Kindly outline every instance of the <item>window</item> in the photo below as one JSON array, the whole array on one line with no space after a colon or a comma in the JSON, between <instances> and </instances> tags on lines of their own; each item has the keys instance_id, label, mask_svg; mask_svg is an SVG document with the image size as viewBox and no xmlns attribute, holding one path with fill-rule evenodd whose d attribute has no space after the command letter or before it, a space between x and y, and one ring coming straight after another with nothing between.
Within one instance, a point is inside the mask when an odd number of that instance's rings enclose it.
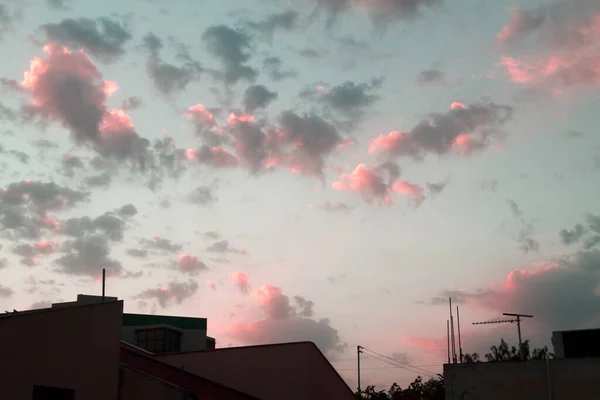
<instances>
[{"instance_id":1,"label":"window","mask_svg":"<svg viewBox=\"0 0 600 400\"><path fill-rule=\"evenodd\" d=\"M178 352L181 348L181 333L172 329L164 328L154 328L156 329L137 330L137 346L153 353Z\"/></svg>"},{"instance_id":2,"label":"window","mask_svg":"<svg viewBox=\"0 0 600 400\"><path fill-rule=\"evenodd\" d=\"M58 388L56 387L38 386L37 385L33 387L33 391L32 400L74 400L75 389Z\"/></svg>"}]
</instances>

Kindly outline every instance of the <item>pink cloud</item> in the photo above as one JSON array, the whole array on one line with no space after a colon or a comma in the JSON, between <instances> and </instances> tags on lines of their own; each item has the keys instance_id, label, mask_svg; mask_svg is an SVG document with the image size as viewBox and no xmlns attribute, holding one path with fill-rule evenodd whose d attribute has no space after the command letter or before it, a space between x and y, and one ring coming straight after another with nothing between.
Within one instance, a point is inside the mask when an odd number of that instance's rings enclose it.
<instances>
[{"instance_id":1,"label":"pink cloud","mask_svg":"<svg viewBox=\"0 0 600 400\"><path fill-rule=\"evenodd\" d=\"M247 294L249 293L251 288L250 284L250 280L249 276L245 273L241 271L239 271L232 274L230 274L230 279L233 280L237 287L239 291L243 294Z\"/></svg>"},{"instance_id":2,"label":"pink cloud","mask_svg":"<svg viewBox=\"0 0 600 400\"><path fill-rule=\"evenodd\" d=\"M424 192L423 188L415 184L408 183L408 182L401 181L399 182L395 182L392 186L391 191L400 194L409 196L414 203L418 205L425 199Z\"/></svg>"},{"instance_id":3,"label":"pink cloud","mask_svg":"<svg viewBox=\"0 0 600 400\"><path fill-rule=\"evenodd\" d=\"M386 152L398 152L404 143L408 141L408 132L391 131L388 135L381 135L374 139L372 139L368 151L370 154Z\"/></svg>"},{"instance_id":4,"label":"pink cloud","mask_svg":"<svg viewBox=\"0 0 600 400\"><path fill-rule=\"evenodd\" d=\"M503 27L497 35L497 40L502 43L506 43L515 41L539 28L546 21L546 15L545 10L541 8L534 10L523 10L516 7L511 8L512 17L508 24Z\"/></svg>"},{"instance_id":5,"label":"pink cloud","mask_svg":"<svg viewBox=\"0 0 600 400\"><path fill-rule=\"evenodd\" d=\"M349 174L342 174L339 179L332 184L332 189L340 191L351 191L359 193L365 200L370 201L377 200L384 204L389 205L393 203L389 193L396 193L410 196L416 204L420 204L424 200L423 189L416 185L401 181L396 183L395 181L399 174L399 169L395 164L387 163L373 168L366 166L366 164L360 164Z\"/></svg>"},{"instance_id":6,"label":"pink cloud","mask_svg":"<svg viewBox=\"0 0 600 400\"><path fill-rule=\"evenodd\" d=\"M209 279L205 278L205 282L210 288L214 290L216 289L216 285L214 281Z\"/></svg>"},{"instance_id":7,"label":"pink cloud","mask_svg":"<svg viewBox=\"0 0 600 400\"><path fill-rule=\"evenodd\" d=\"M50 254L54 253L57 247L56 243L52 241L44 241L36 243L35 242L34 246L36 250L39 254Z\"/></svg>"},{"instance_id":8,"label":"pink cloud","mask_svg":"<svg viewBox=\"0 0 600 400\"><path fill-rule=\"evenodd\" d=\"M31 95L31 101L26 109L30 116L58 121L71 130L77 142L91 144L102 154L123 158L141 150L141 142L129 119L122 110L107 110L105 99L119 89L115 82L102 80L102 75L90 58L83 51L71 52L65 47L50 44L43 47L46 57L34 57L30 63L30 70L25 72L21 87Z\"/></svg>"},{"instance_id":9,"label":"pink cloud","mask_svg":"<svg viewBox=\"0 0 600 400\"><path fill-rule=\"evenodd\" d=\"M186 254L181 254L177 262L180 271L192 275L196 275L200 272L209 269L203 262L199 260L197 256Z\"/></svg>"},{"instance_id":10,"label":"pink cloud","mask_svg":"<svg viewBox=\"0 0 600 400\"><path fill-rule=\"evenodd\" d=\"M189 107L186 114L188 118L195 122L200 123L204 125L213 125L215 122L214 114L209 111L203 104L197 104Z\"/></svg>"}]
</instances>

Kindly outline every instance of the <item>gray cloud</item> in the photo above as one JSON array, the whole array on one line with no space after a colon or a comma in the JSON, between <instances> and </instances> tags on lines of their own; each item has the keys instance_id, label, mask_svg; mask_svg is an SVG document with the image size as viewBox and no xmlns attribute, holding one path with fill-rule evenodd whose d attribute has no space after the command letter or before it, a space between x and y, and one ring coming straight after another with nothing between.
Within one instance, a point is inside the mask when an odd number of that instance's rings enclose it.
<instances>
[{"instance_id":1,"label":"gray cloud","mask_svg":"<svg viewBox=\"0 0 600 400\"><path fill-rule=\"evenodd\" d=\"M70 47L82 48L94 56L108 62L112 61L124 53L124 46L131 38L131 33L123 24L108 17L101 17L95 20L88 18L80 18L76 19L68 18L63 20L59 23L54 23L46 24L41 27L50 41Z\"/></svg>"},{"instance_id":2,"label":"gray cloud","mask_svg":"<svg viewBox=\"0 0 600 400\"><path fill-rule=\"evenodd\" d=\"M415 79L416 82L421 85L445 84L446 82L444 73L438 70L434 69L425 70L418 73Z\"/></svg>"},{"instance_id":3,"label":"gray cloud","mask_svg":"<svg viewBox=\"0 0 600 400\"><path fill-rule=\"evenodd\" d=\"M53 182L29 181L20 181L8 185L4 191L0 192L0 215L2 212L2 206L23 206L28 208L33 212L40 214L44 214L49 211L54 211L70 209L80 203L87 201L89 197L89 193L74 190L57 184Z\"/></svg>"},{"instance_id":4,"label":"gray cloud","mask_svg":"<svg viewBox=\"0 0 600 400\"><path fill-rule=\"evenodd\" d=\"M139 242L143 245L148 249L154 250L158 250L167 253L175 253L179 252L182 248L182 246L178 244L174 243L169 239L159 237L155 237L151 240L143 239Z\"/></svg>"},{"instance_id":5,"label":"gray cloud","mask_svg":"<svg viewBox=\"0 0 600 400\"><path fill-rule=\"evenodd\" d=\"M282 70L282 62L280 58L276 57L267 57L263 62L263 69L268 75L270 79L276 82L280 81L284 79L289 78L295 77L299 74L295 71L291 70L286 71Z\"/></svg>"},{"instance_id":6,"label":"gray cloud","mask_svg":"<svg viewBox=\"0 0 600 400\"><path fill-rule=\"evenodd\" d=\"M140 97L136 96L131 96L125 99L124 99L122 103L121 108L127 111L128 110L134 110L138 108L142 105L142 100Z\"/></svg>"},{"instance_id":7,"label":"gray cloud","mask_svg":"<svg viewBox=\"0 0 600 400\"><path fill-rule=\"evenodd\" d=\"M375 149L389 156L410 156L420 161L428 154L435 154L442 155L451 151L454 147L456 138L460 135L469 134L469 143L467 151L481 150L487 147L491 138L496 137L502 137L502 133L496 129L512 117L513 108L506 105L497 105L493 103L481 103L467 106L460 106L454 107L444 113L430 113L427 118L423 119L408 132L398 132L396 137L386 136L387 142L385 147ZM373 146L377 144L375 139Z\"/></svg>"},{"instance_id":8,"label":"gray cloud","mask_svg":"<svg viewBox=\"0 0 600 400\"><path fill-rule=\"evenodd\" d=\"M323 94L318 94L312 87L306 90L300 95L309 98L317 96L319 101L331 109L353 119L358 119L366 112L369 107L381 98L373 92L380 88L382 83L382 79L374 79L370 82L366 83L356 83L347 81L328 90Z\"/></svg>"},{"instance_id":9,"label":"gray cloud","mask_svg":"<svg viewBox=\"0 0 600 400\"><path fill-rule=\"evenodd\" d=\"M248 87L244 93L242 102L246 111L251 113L259 109L266 108L270 102L274 101L278 96L277 92L272 92L268 90L265 86L261 85L253 85Z\"/></svg>"},{"instance_id":10,"label":"gray cloud","mask_svg":"<svg viewBox=\"0 0 600 400\"><path fill-rule=\"evenodd\" d=\"M111 174L107 172L104 173L87 177L84 178L84 183L90 187L105 187L109 186L112 180Z\"/></svg>"},{"instance_id":11,"label":"gray cloud","mask_svg":"<svg viewBox=\"0 0 600 400\"><path fill-rule=\"evenodd\" d=\"M228 84L234 84L243 79L253 82L258 74L255 69L246 65L250 58L251 40L250 36L243 32L236 30L224 25L216 25L206 29L202 36L202 38L206 44L208 51L222 63L223 67L223 71L214 71L214 76Z\"/></svg>"},{"instance_id":12,"label":"gray cloud","mask_svg":"<svg viewBox=\"0 0 600 400\"><path fill-rule=\"evenodd\" d=\"M534 226L532 221L528 221L524 216L522 211L516 202L511 199L507 199L507 203L512 215L519 225L515 237L520 249L525 253L534 252L539 252L539 242L531 237L534 231Z\"/></svg>"},{"instance_id":13,"label":"gray cloud","mask_svg":"<svg viewBox=\"0 0 600 400\"><path fill-rule=\"evenodd\" d=\"M331 202L327 201L318 205L317 208L321 209L329 213L334 213L341 212L350 213L355 208L352 206L350 206L344 203L338 202Z\"/></svg>"},{"instance_id":14,"label":"gray cloud","mask_svg":"<svg viewBox=\"0 0 600 400\"><path fill-rule=\"evenodd\" d=\"M152 58L148 63L148 69L149 75L157 89L162 93L166 95L170 95L176 92L185 90L189 84L198 80L202 71L199 64L193 62L185 64L180 67L165 62L158 58Z\"/></svg>"},{"instance_id":15,"label":"gray cloud","mask_svg":"<svg viewBox=\"0 0 600 400\"><path fill-rule=\"evenodd\" d=\"M197 256L186 254L182 254L177 261L177 265L179 270L184 273L194 276L200 272L208 270L208 268L205 263L199 260Z\"/></svg>"},{"instance_id":16,"label":"gray cloud","mask_svg":"<svg viewBox=\"0 0 600 400\"><path fill-rule=\"evenodd\" d=\"M66 9L68 8L67 5L68 0L47 0L47 4L51 7L57 9Z\"/></svg>"},{"instance_id":17,"label":"gray cloud","mask_svg":"<svg viewBox=\"0 0 600 400\"><path fill-rule=\"evenodd\" d=\"M221 240L214 243L210 246L207 249L208 252L223 253L221 254L228 253L246 255L247 251L242 249L232 248L227 240Z\"/></svg>"},{"instance_id":18,"label":"gray cloud","mask_svg":"<svg viewBox=\"0 0 600 400\"><path fill-rule=\"evenodd\" d=\"M188 195L188 199L191 203L199 205L206 205L213 204L217 200L212 191L211 187L207 186L198 186Z\"/></svg>"},{"instance_id":19,"label":"gray cloud","mask_svg":"<svg viewBox=\"0 0 600 400\"><path fill-rule=\"evenodd\" d=\"M94 236L85 236L69 241L65 245L66 253L55 261L59 272L72 275L96 278L101 275L102 269L106 268L109 275L119 275L122 271L122 267L120 262L114 259L110 258L110 249L108 239L102 236L92 235Z\"/></svg>"},{"instance_id":20,"label":"gray cloud","mask_svg":"<svg viewBox=\"0 0 600 400\"><path fill-rule=\"evenodd\" d=\"M68 219L62 223L62 232L66 235L80 238L89 235L96 235L100 233L102 234L112 241L122 241L126 229L126 225L124 220L110 213L106 213L94 219L86 216Z\"/></svg>"},{"instance_id":21,"label":"gray cloud","mask_svg":"<svg viewBox=\"0 0 600 400\"><path fill-rule=\"evenodd\" d=\"M186 282L171 281L167 286L163 287L147 289L138 294L135 298L140 299L155 299L162 308L166 308L175 303L180 304L185 300L193 296L197 291L199 287L198 282L191 280Z\"/></svg>"},{"instance_id":22,"label":"gray cloud","mask_svg":"<svg viewBox=\"0 0 600 400\"><path fill-rule=\"evenodd\" d=\"M600 217L590 214L586 214L585 220L587 228L580 224L576 224L572 230L562 229L559 231L559 235L563 244L568 245L574 244L579 242L583 239L582 247L587 250L590 249L600 243Z\"/></svg>"},{"instance_id":23,"label":"gray cloud","mask_svg":"<svg viewBox=\"0 0 600 400\"><path fill-rule=\"evenodd\" d=\"M4 286L0 284L0 298L7 298L13 295L14 293L14 291L9 287Z\"/></svg>"},{"instance_id":24,"label":"gray cloud","mask_svg":"<svg viewBox=\"0 0 600 400\"><path fill-rule=\"evenodd\" d=\"M280 125L287 135L286 139L288 142L297 144L295 150L288 154L288 162L293 165L296 165L308 173L321 176L325 165L324 158L333 152L343 140L335 127L320 117L313 115L308 115L300 116L291 111L284 111L279 118Z\"/></svg>"},{"instance_id":25,"label":"gray cloud","mask_svg":"<svg viewBox=\"0 0 600 400\"><path fill-rule=\"evenodd\" d=\"M366 9L375 24L381 25L392 21L405 20L411 20L421 16L423 10L437 6L442 5L442 0L393 0L377 2L362 3L361 0L312 0L316 3L318 10L324 10L327 14L327 18L326 22L328 27L332 26L340 14L347 12L353 9Z\"/></svg>"},{"instance_id":26,"label":"gray cloud","mask_svg":"<svg viewBox=\"0 0 600 400\"><path fill-rule=\"evenodd\" d=\"M265 19L259 22L248 22L246 23L249 28L266 35L270 39L272 39L274 32L278 30L290 31L296 28L299 15L296 11L290 10L272 14Z\"/></svg>"},{"instance_id":27,"label":"gray cloud","mask_svg":"<svg viewBox=\"0 0 600 400\"><path fill-rule=\"evenodd\" d=\"M9 7L5 4L0 4L0 39L2 39L5 33L12 30L15 26L16 22L21 18L21 13L18 9L13 10L9 9Z\"/></svg>"},{"instance_id":28,"label":"gray cloud","mask_svg":"<svg viewBox=\"0 0 600 400\"><path fill-rule=\"evenodd\" d=\"M556 330L589 328L595 327L600 319L600 298L596 293L600 283L600 251L595 250L579 251L560 258L553 263L549 263L536 269L535 271L518 269L510 273L505 284L496 289L481 289L471 292L458 290L445 293L439 297L439 302L434 299L433 303L447 305L447 295L452 295L453 301L462 301L500 313L512 310L534 315L537 323L541 325L545 333Z\"/></svg>"},{"instance_id":29,"label":"gray cloud","mask_svg":"<svg viewBox=\"0 0 600 400\"><path fill-rule=\"evenodd\" d=\"M426 183L426 187L429 191L431 196L435 196L439 194L444 190L447 185L449 181L447 180L445 181L436 183L428 182Z\"/></svg>"},{"instance_id":30,"label":"gray cloud","mask_svg":"<svg viewBox=\"0 0 600 400\"><path fill-rule=\"evenodd\" d=\"M143 46L149 50L150 54L147 64L147 71L156 89L164 95L169 96L181 91L184 91L190 83L198 81L203 70L199 63L191 58L186 52L181 58L186 62L180 67L166 62L160 57L160 52L164 47L162 40L157 36L152 33L147 33L143 39Z\"/></svg>"},{"instance_id":31,"label":"gray cloud","mask_svg":"<svg viewBox=\"0 0 600 400\"><path fill-rule=\"evenodd\" d=\"M124 218L132 217L138 214L136 207L132 204L127 204L116 210L117 214Z\"/></svg>"},{"instance_id":32,"label":"gray cloud","mask_svg":"<svg viewBox=\"0 0 600 400\"><path fill-rule=\"evenodd\" d=\"M294 296L294 302L296 303L297 307L297 315L301 317L312 317L314 314L313 308L315 302L308 300L301 296Z\"/></svg>"}]
</instances>

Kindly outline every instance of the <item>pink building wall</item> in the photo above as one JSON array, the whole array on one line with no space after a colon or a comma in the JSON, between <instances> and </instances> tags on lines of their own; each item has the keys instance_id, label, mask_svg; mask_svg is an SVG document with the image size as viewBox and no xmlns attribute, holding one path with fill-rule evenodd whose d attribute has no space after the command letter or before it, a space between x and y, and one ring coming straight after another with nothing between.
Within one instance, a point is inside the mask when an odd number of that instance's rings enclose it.
<instances>
[{"instance_id":1,"label":"pink building wall","mask_svg":"<svg viewBox=\"0 0 600 400\"><path fill-rule=\"evenodd\" d=\"M32 311L0 316L0 398L14 400L31 400L34 385L75 389L75 400L118 400L118 390L121 325L123 301L112 301L107 303Z\"/></svg>"},{"instance_id":2,"label":"pink building wall","mask_svg":"<svg viewBox=\"0 0 600 400\"><path fill-rule=\"evenodd\" d=\"M223 384L265 400L304 400L309 399L352 400L354 396L351 390L333 368L314 344L309 342L228 348L205 351L156 355L157 359L185 369L195 374Z\"/></svg>"}]
</instances>

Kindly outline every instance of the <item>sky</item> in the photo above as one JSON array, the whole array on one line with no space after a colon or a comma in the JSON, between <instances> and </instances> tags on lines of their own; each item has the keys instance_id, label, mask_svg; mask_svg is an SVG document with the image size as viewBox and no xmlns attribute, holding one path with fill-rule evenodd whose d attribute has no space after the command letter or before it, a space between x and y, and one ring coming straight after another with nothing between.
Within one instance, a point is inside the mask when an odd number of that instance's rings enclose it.
<instances>
[{"instance_id":1,"label":"sky","mask_svg":"<svg viewBox=\"0 0 600 400\"><path fill-rule=\"evenodd\" d=\"M362 385L408 385L419 373L426 379L440 372L447 359L446 332L449 296L460 307L462 352L484 352L503 338L516 346L516 326L509 324L471 325L501 317L503 312L533 314L521 327L534 346L550 345L551 331L600 326L600 209L598 205L600 165L597 112L600 102L600 4L595 0L534 1L448 0L210 0L44 1L0 0L0 310L26 310L101 292L101 270L107 269L107 294L125 300L125 311L208 318L208 332L221 347L304 340L315 342L352 388L356 386L356 345L372 350L361 358Z\"/></svg>"}]
</instances>

